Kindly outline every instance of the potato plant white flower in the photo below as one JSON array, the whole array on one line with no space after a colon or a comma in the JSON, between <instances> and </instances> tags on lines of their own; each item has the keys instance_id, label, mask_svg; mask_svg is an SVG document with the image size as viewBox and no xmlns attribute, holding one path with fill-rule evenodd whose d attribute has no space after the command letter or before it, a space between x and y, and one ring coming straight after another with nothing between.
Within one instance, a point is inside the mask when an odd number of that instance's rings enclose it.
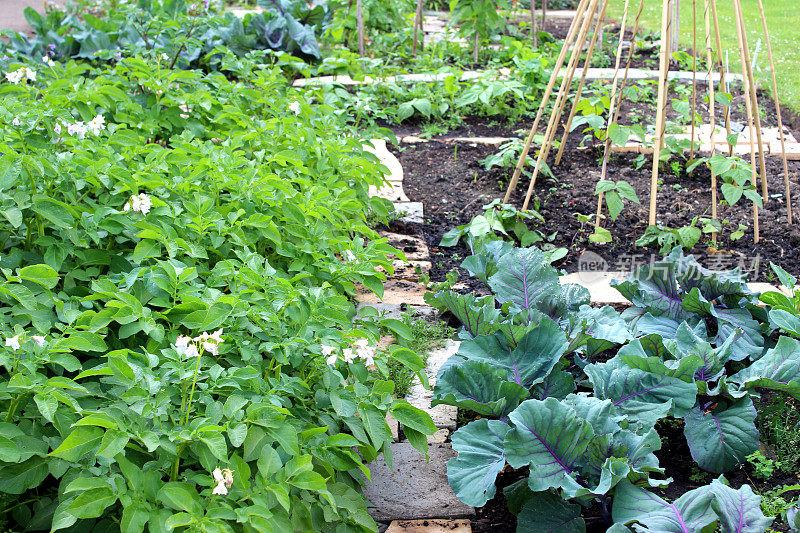
<instances>
[{"instance_id":1,"label":"potato plant white flower","mask_svg":"<svg viewBox=\"0 0 800 533\"><path fill-rule=\"evenodd\" d=\"M228 489L233 485L233 472L229 469L221 469L218 467L213 470L212 475L216 485L212 492L213 495L228 495Z\"/></svg>"},{"instance_id":2,"label":"potato plant white flower","mask_svg":"<svg viewBox=\"0 0 800 533\"><path fill-rule=\"evenodd\" d=\"M67 125L67 134L75 136L81 139L85 138L88 128L83 122L80 121L73 124Z\"/></svg>"},{"instance_id":3,"label":"potato plant white flower","mask_svg":"<svg viewBox=\"0 0 800 533\"><path fill-rule=\"evenodd\" d=\"M42 56L42 62L50 67L54 67L55 66L55 62L49 57L46 55L44 56Z\"/></svg>"},{"instance_id":4,"label":"potato plant white flower","mask_svg":"<svg viewBox=\"0 0 800 533\"><path fill-rule=\"evenodd\" d=\"M14 118L11 123L13 127L14 126L20 126L21 124L21 122L18 117L14 117Z\"/></svg>"},{"instance_id":5,"label":"potato plant white flower","mask_svg":"<svg viewBox=\"0 0 800 533\"><path fill-rule=\"evenodd\" d=\"M300 103L296 101L292 101L288 106L289 111L290 111L296 115L299 115L301 108Z\"/></svg>"},{"instance_id":6,"label":"potato plant white flower","mask_svg":"<svg viewBox=\"0 0 800 533\"><path fill-rule=\"evenodd\" d=\"M36 81L36 72L31 69L27 67L21 67L14 71L5 74L5 78L10 82L14 84L18 84L24 79L31 81Z\"/></svg>"},{"instance_id":7,"label":"potato plant white flower","mask_svg":"<svg viewBox=\"0 0 800 533\"><path fill-rule=\"evenodd\" d=\"M105 129L105 121L103 115L98 115L90 121L86 126L89 132L98 137L101 131Z\"/></svg>"},{"instance_id":8,"label":"potato plant white flower","mask_svg":"<svg viewBox=\"0 0 800 533\"><path fill-rule=\"evenodd\" d=\"M198 336L193 338L188 336L180 335L176 340L174 344L175 350L187 358L195 358L201 355L199 348L202 347L203 350L210 353L215 356L219 354L219 345L223 342L222 335L223 329L222 328L210 334L205 332Z\"/></svg>"},{"instance_id":9,"label":"potato plant white flower","mask_svg":"<svg viewBox=\"0 0 800 533\"><path fill-rule=\"evenodd\" d=\"M149 196L143 193L136 195L132 195L129 201L124 205L122 210L127 212L128 211L138 212L144 215L148 214L152 206L152 201Z\"/></svg>"},{"instance_id":10,"label":"potato plant white flower","mask_svg":"<svg viewBox=\"0 0 800 533\"><path fill-rule=\"evenodd\" d=\"M9 347L13 350L18 350L21 345L20 338L19 334L14 336L5 338L5 347Z\"/></svg>"},{"instance_id":11,"label":"potato plant white flower","mask_svg":"<svg viewBox=\"0 0 800 533\"><path fill-rule=\"evenodd\" d=\"M34 335L30 337L39 347L43 346L46 344L46 340L44 336L38 335Z\"/></svg>"}]
</instances>

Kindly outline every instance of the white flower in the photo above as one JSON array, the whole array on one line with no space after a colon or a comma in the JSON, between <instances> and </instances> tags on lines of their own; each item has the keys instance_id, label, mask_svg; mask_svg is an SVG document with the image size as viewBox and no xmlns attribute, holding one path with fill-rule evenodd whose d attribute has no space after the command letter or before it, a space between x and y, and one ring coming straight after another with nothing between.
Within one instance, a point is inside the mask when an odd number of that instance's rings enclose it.
<instances>
[{"instance_id":1,"label":"white flower","mask_svg":"<svg viewBox=\"0 0 800 533\"><path fill-rule=\"evenodd\" d=\"M87 126L82 122L79 121L73 124L67 125L67 131L69 135L74 135L81 139L84 138L88 130Z\"/></svg>"},{"instance_id":2,"label":"white flower","mask_svg":"<svg viewBox=\"0 0 800 533\"><path fill-rule=\"evenodd\" d=\"M218 344L214 342L204 342L203 344L203 348L207 351L213 355L218 355L219 353Z\"/></svg>"},{"instance_id":3,"label":"white flower","mask_svg":"<svg viewBox=\"0 0 800 533\"><path fill-rule=\"evenodd\" d=\"M36 79L36 72L31 69L25 66L24 70L24 74L27 78L27 79L31 81L35 81Z\"/></svg>"},{"instance_id":4,"label":"white flower","mask_svg":"<svg viewBox=\"0 0 800 533\"><path fill-rule=\"evenodd\" d=\"M213 490L212 493L214 495L226 495L228 494L228 490L224 481L220 481Z\"/></svg>"},{"instance_id":5,"label":"white flower","mask_svg":"<svg viewBox=\"0 0 800 533\"><path fill-rule=\"evenodd\" d=\"M141 192L140 194L131 196L129 201L123 207L123 211L128 211L139 212L146 215L151 209L152 205L152 201L149 196Z\"/></svg>"},{"instance_id":6,"label":"white flower","mask_svg":"<svg viewBox=\"0 0 800 533\"><path fill-rule=\"evenodd\" d=\"M8 81L14 84L18 84L22 80L24 73L21 68L13 72L6 73L5 76Z\"/></svg>"},{"instance_id":7,"label":"white flower","mask_svg":"<svg viewBox=\"0 0 800 533\"><path fill-rule=\"evenodd\" d=\"M229 469L225 468L227 469L223 469L222 473L224 478L224 482L227 488L230 488L232 485L234 480L233 477L233 472Z\"/></svg>"},{"instance_id":8,"label":"white flower","mask_svg":"<svg viewBox=\"0 0 800 533\"><path fill-rule=\"evenodd\" d=\"M46 55L41 57L43 58L41 59L43 63L51 67L55 66L55 62L50 58Z\"/></svg>"},{"instance_id":9,"label":"white flower","mask_svg":"<svg viewBox=\"0 0 800 533\"><path fill-rule=\"evenodd\" d=\"M105 123L103 115L98 115L87 124L87 129L95 136L99 135L100 131L105 130Z\"/></svg>"},{"instance_id":10,"label":"white flower","mask_svg":"<svg viewBox=\"0 0 800 533\"><path fill-rule=\"evenodd\" d=\"M338 359L338 358L337 354L333 353L328 356L326 360L326 364L331 366L335 365Z\"/></svg>"},{"instance_id":11,"label":"white flower","mask_svg":"<svg viewBox=\"0 0 800 533\"><path fill-rule=\"evenodd\" d=\"M11 337L7 337L5 340L5 346L10 348L11 346L12 350L16 350L20 348L20 344L19 335Z\"/></svg>"},{"instance_id":12,"label":"white flower","mask_svg":"<svg viewBox=\"0 0 800 533\"><path fill-rule=\"evenodd\" d=\"M369 367L374 365L374 362L373 353L371 352L361 357L365 360L364 361L366 366Z\"/></svg>"},{"instance_id":13,"label":"white flower","mask_svg":"<svg viewBox=\"0 0 800 533\"><path fill-rule=\"evenodd\" d=\"M212 475L215 481L215 482L220 483L224 482L224 479L223 474L221 469L217 467L213 470Z\"/></svg>"},{"instance_id":14,"label":"white flower","mask_svg":"<svg viewBox=\"0 0 800 533\"><path fill-rule=\"evenodd\" d=\"M299 115L301 109L300 104L300 103L296 101L292 101L288 106L288 109L296 115Z\"/></svg>"},{"instance_id":15,"label":"white flower","mask_svg":"<svg viewBox=\"0 0 800 533\"><path fill-rule=\"evenodd\" d=\"M358 338L354 343L355 346L360 349L363 349L368 347L368 340L364 338Z\"/></svg>"},{"instance_id":16,"label":"white flower","mask_svg":"<svg viewBox=\"0 0 800 533\"><path fill-rule=\"evenodd\" d=\"M187 348L191 339L187 336L181 335L176 339L175 343L175 347L183 349Z\"/></svg>"},{"instance_id":17,"label":"white flower","mask_svg":"<svg viewBox=\"0 0 800 533\"><path fill-rule=\"evenodd\" d=\"M200 356L199 352L194 344L192 344L188 346L187 347L184 354L187 358L195 358L195 357L199 358Z\"/></svg>"},{"instance_id":18,"label":"white flower","mask_svg":"<svg viewBox=\"0 0 800 533\"><path fill-rule=\"evenodd\" d=\"M37 335L33 335L32 337L31 335L31 339L35 341L38 346L43 346L47 343L44 336Z\"/></svg>"},{"instance_id":19,"label":"white flower","mask_svg":"<svg viewBox=\"0 0 800 533\"><path fill-rule=\"evenodd\" d=\"M162 53L161 55L161 59L165 61L169 60L169 56L165 53Z\"/></svg>"},{"instance_id":20,"label":"white flower","mask_svg":"<svg viewBox=\"0 0 800 533\"><path fill-rule=\"evenodd\" d=\"M335 347L323 344L321 346L321 351L323 356L328 356L332 354L335 350Z\"/></svg>"},{"instance_id":21,"label":"white flower","mask_svg":"<svg viewBox=\"0 0 800 533\"><path fill-rule=\"evenodd\" d=\"M348 249L346 249L343 253L346 262L351 262L356 260L356 257L352 251Z\"/></svg>"},{"instance_id":22,"label":"white flower","mask_svg":"<svg viewBox=\"0 0 800 533\"><path fill-rule=\"evenodd\" d=\"M140 202L140 206L139 210L142 214L146 215L151 210L152 204L151 198L142 192L139 196Z\"/></svg>"},{"instance_id":23,"label":"white flower","mask_svg":"<svg viewBox=\"0 0 800 533\"><path fill-rule=\"evenodd\" d=\"M349 348L345 348L342 352L344 358L347 363L351 363L355 360L356 356L353 350Z\"/></svg>"},{"instance_id":24,"label":"white flower","mask_svg":"<svg viewBox=\"0 0 800 533\"><path fill-rule=\"evenodd\" d=\"M54 133L57 135L61 133L62 129L62 128L61 124L57 123L54 126Z\"/></svg>"},{"instance_id":25,"label":"white flower","mask_svg":"<svg viewBox=\"0 0 800 533\"><path fill-rule=\"evenodd\" d=\"M11 124L14 126L20 126L21 124L21 123L18 117L16 117L12 120Z\"/></svg>"},{"instance_id":26,"label":"white flower","mask_svg":"<svg viewBox=\"0 0 800 533\"><path fill-rule=\"evenodd\" d=\"M223 332L223 328L221 328L210 335L209 334L209 338L214 340L218 344L223 342L221 336Z\"/></svg>"}]
</instances>

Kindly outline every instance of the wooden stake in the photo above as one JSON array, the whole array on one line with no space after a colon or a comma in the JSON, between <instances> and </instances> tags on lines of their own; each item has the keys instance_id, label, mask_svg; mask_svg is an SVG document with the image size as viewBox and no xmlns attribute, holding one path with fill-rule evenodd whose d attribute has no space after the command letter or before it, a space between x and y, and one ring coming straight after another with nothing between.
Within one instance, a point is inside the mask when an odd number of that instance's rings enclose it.
<instances>
[{"instance_id":1,"label":"wooden stake","mask_svg":"<svg viewBox=\"0 0 800 533\"><path fill-rule=\"evenodd\" d=\"M507 189L503 202L508 203L511 193L516 186L527 159L530 148L541 118L547 105L569 49L574 42L582 22L582 18L591 0L581 0L578 6L575 17L572 22L566 39L552 70L550 79L541 100L537 114L532 127L527 138L511 180Z\"/></svg>"},{"instance_id":2,"label":"wooden stake","mask_svg":"<svg viewBox=\"0 0 800 533\"><path fill-rule=\"evenodd\" d=\"M606 137L604 143L604 150L601 170L600 181L604 181L607 174L607 165L610 151L611 143L609 135L611 125L616 121L621 106L622 98L619 98L619 105L617 102L617 84L622 52L622 47L627 19L629 4L629 0L625 1L615 65L615 73L612 82L611 96L606 131ZM641 0L639 10L635 20L634 27L629 46L629 50L625 72L624 80L626 80L633 54L635 40L638 29L640 19L644 4L644 0ZM598 206L595 221L595 228L599 228L601 224L602 208L604 195L602 191L598 194ZM620 94L624 87L624 81L620 87Z\"/></svg>"},{"instance_id":3,"label":"wooden stake","mask_svg":"<svg viewBox=\"0 0 800 533\"><path fill-rule=\"evenodd\" d=\"M362 4L362 0L357 0L356 7L357 29L358 33L359 49L359 53L362 58L365 56L365 49L364 26Z\"/></svg>"},{"instance_id":4,"label":"wooden stake","mask_svg":"<svg viewBox=\"0 0 800 533\"><path fill-rule=\"evenodd\" d=\"M714 84L712 78L714 70L713 52L711 38L710 7L709 0L705 0L704 22L705 26L706 53L708 64L708 80L709 100L710 132L711 156L715 154L715 103ZM712 220L718 221L717 204L717 177L712 167L711 172L711 195L712 199L711 204ZM712 234L712 242L714 247L716 247L717 239L717 233L715 230Z\"/></svg>"},{"instance_id":5,"label":"wooden stake","mask_svg":"<svg viewBox=\"0 0 800 533\"><path fill-rule=\"evenodd\" d=\"M671 22L672 26L670 38L670 49L671 53L676 53L678 49L680 37L679 33L680 27L680 0L673 0L672 12L671 14L672 18Z\"/></svg>"},{"instance_id":6,"label":"wooden stake","mask_svg":"<svg viewBox=\"0 0 800 533\"><path fill-rule=\"evenodd\" d=\"M785 139L782 122L779 98L776 81L776 72L774 59L762 1L758 0L761 19L766 42L770 68L774 101L776 108L778 127L780 136L784 176L785 191L787 210L787 221L790 226L793 222L791 195L785 146Z\"/></svg>"},{"instance_id":7,"label":"wooden stake","mask_svg":"<svg viewBox=\"0 0 800 533\"><path fill-rule=\"evenodd\" d=\"M558 122L562 114L572 82L578 60L581 55L594 14L597 10L599 0L592 0L585 15L578 39L575 45L553 109L544 138L542 145L539 152L522 208L523 212L527 209L542 163L546 161L557 127Z\"/></svg>"},{"instance_id":8,"label":"wooden stake","mask_svg":"<svg viewBox=\"0 0 800 533\"><path fill-rule=\"evenodd\" d=\"M720 88L722 92L729 93L726 76L727 72L727 63L722 60L722 48L718 17L716 7L716 0L710 0L711 13L713 18L713 25L717 54L720 69ZM730 119L730 106L725 106L725 113L726 143L731 134ZM733 156L733 145L729 144L729 156Z\"/></svg>"},{"instance_id":9,"label":"wooden stake","mask_svg":"<svg viewBox=\"0 0 800 533\"><path fill-rule=\"evenodd\" d=\"M762 196L765 204L769 201L765 162L765 155L763 143L760 116L760 111L758 105L755 78L753 72L752 65L743 13L740 0L735 0L735 5L739 15L739 22L741 26L744 55L747 76L744 81L750 85L750 96L755 127L756 137L758 144L758 149ZM751 144L753 140L751 137Z\"/></svg>"},{"instance_id":10,"label":"wooden stake","mask_svg":"<svg viewBox=\"0 0 800 533\"><path fill-rule=\"evenodd\" d=\"M531 27L531 35L533 43L534 48L538 48L538 36L536 18L535 0L530 0Z\"/></svg>"},{"instance_id":11,"label":"wooden stake","mask_svg":"<svg viewBox=\"0 0 800 533\"><path fill-rule=\"evenodd\" d=\"M423 17L423 0L417 0L416 10L414 24L414 32L413 39L412 56L416 57L418 42L419 40L419 45L420 51L424 51L424 40ZM418 36L418 31L420 35Z\"/></svg>"},{"instance_id":12,"label":"wooden stake","mask_svg":"<svg viewBox=\"0 0 800 533\"><path fill-rule=\"evenodd\" d=\"M697 35L696 12L696 0L692 0L692 7L693 19L692 24L693 48L692 52L693 62L692 93L692 104L691 125L690 136L691 140L690 155L690 160L694 160L695 142L695 128L697 83L696 79L697 71ZM713 84L713 82L709 79L709 84Z\"/></svg>"},{"instance_id":13,"label":"wooden stake","mask_svg":"<svg viewBox=\"0 0 800 533\"><path fill-rule=\"evenodd\" d=\"M477 63L479 58L479 33L476 29L475 34L474 45L473 56L474 62Z\"/></svg>"},{"instance_id":14,"label":"wooden stake","mask_svg":"<svg viewBox=\"0 0 800 533\"><path fill-rule=\"evenodd\" d=\"M580 81L573 100L573 104L568 118L554 164L559 165L562 157L575 115L577 111L578 104L581 98L591 60L598 38L601 33L600 29L605 19L606 10L609 2L605 0L600 11L592 38L588 49ZM627 6L628 0L626 0L626 8L625 15L627 15Z\"/></svg>"},{"instance_id":15,"label":"wooden stake","mask_svg":"<svg viewBox=\"0 0 800 533\"><path fill-rule=\"evenodd\" d=\"M737 0L733 0L736 23L738 45L740 54L743 83L747 113L748 126L750 135L751 177L753 186L756 186L756 168L753 123L752 101L750 97L750 85L747 80L747 74L745 50L745 46L743 37L744 27L740 18L740 13L737 7ZM757 204L753 201L754 235L754 243L759 243L758 210Z\"/></svg>"},{"instance_id":16,"label":"wooden stake","mask_svg":"<svg viewBox=\"0 0 800 533\"><path fill-rule=\"evenodd\" d=\"M547 10L547 0L542 0L542 27L544 30L546 20ZM577 13L576 16L577 18Z\"/></svg>"},{"instance_id":17,"label":"wooden stake","mask_svg":"<svg viewBox=\"0 0 800 533\"><path fill-rule=\"evenodd\" d=\"M670 29L671 13L671 0L663 0L662 9L661 45L659 81L655 137L653 147L653 160L651 176L649 211L649 225L656 225L657 196L660 154L664 141L666 103L669 84L668 76L669 72Z\"/></svg>"}]
</instances>

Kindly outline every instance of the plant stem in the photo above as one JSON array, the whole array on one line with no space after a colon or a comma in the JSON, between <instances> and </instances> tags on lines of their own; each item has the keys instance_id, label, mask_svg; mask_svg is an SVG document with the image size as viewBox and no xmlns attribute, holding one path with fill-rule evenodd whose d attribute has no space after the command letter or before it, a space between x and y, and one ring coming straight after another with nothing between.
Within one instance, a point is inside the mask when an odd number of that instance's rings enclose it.
<instances>
[{"instance_id":1,"label":"plant stem","mask_svg":"<svg viewBox=\"0 0 800 533\"><path fill-rule=\"evenodd\" d=\"M195 388L199 372L200 362L200 356L197 357L197 362L192 384L190 391L189 399L186 408L183 425L188 424L188 420L191 407L193 399L193 395Z\"/></svg>"}]
</instances>

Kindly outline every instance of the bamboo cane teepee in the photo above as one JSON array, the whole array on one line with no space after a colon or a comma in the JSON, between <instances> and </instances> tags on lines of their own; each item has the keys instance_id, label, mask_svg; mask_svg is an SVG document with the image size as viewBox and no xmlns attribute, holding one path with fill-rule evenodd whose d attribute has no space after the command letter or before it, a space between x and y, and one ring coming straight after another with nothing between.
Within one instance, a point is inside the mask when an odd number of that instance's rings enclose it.
<instances>
[{"instance_id":1,"label":"bamboo cane teepee","mask_svg":"<svg viewBox=\"0 0 800 533\"><path fill-rule=\"evenodd\" d=\"M565 122L559 149L554 164L559 165L585 80L597 38L604 22L609 0L580 0L573 21L542 98L535 120L527 138L504 198L507 203L517 185L541 121L559 79L561 83L545 130L522 208L527 209L539 174L546 163L571 91L573 79L585 49L586 56L571 110ZM722 48L715 0L704 0L699 20L692 20L692 29L694 52L692 82L692 106L697 103L697 58L706 59L710 132L710 151L716 152L714 131L716 126L715 91L728 92L729 81L723 67L724 52ZM662 15L659 69L648 220L650 225L656 224L660 155L665 139L667 99L670 77L670 60L678 0L661 0ZM734 9L743 91L747 110L753 185L757 187L757 174L760 174L760 190L762 199L766 202L768 198L765 164L765 153L750 50L740 0L724 0L731 2ZM611 146L609 132L619 116L622 100L621 93L627 81L642 11L647 0L641 0L631 34L626 64L622 70L623 38L628 17L630 0L626 0L612 81L600 180L606 180L608 159ZM762 5L758 0L761 13L761 26L766 40L782 148L784 140L775 80L775 67ZM784 150L784 179L788 222L792 224L792 211L786 155ZM717 195L718 177L712 172L710 185L712 197L711 215L717 220ZM754 242L759 242L758 207L754 201L753 208ZM697 49L697 24L704 28L705 53ZM601 224L603 198L600 193L595 223L598 228ZM693 108L692 119L692 156L695 151L695 130L700 128L695 122ZM727 108L724 115L725 129L730 134L730 118ZM697 0L692 0L692 19L698 18ZM719 87L715 88L714 76L719 75Z\"/></svg>"}]
</instances>

